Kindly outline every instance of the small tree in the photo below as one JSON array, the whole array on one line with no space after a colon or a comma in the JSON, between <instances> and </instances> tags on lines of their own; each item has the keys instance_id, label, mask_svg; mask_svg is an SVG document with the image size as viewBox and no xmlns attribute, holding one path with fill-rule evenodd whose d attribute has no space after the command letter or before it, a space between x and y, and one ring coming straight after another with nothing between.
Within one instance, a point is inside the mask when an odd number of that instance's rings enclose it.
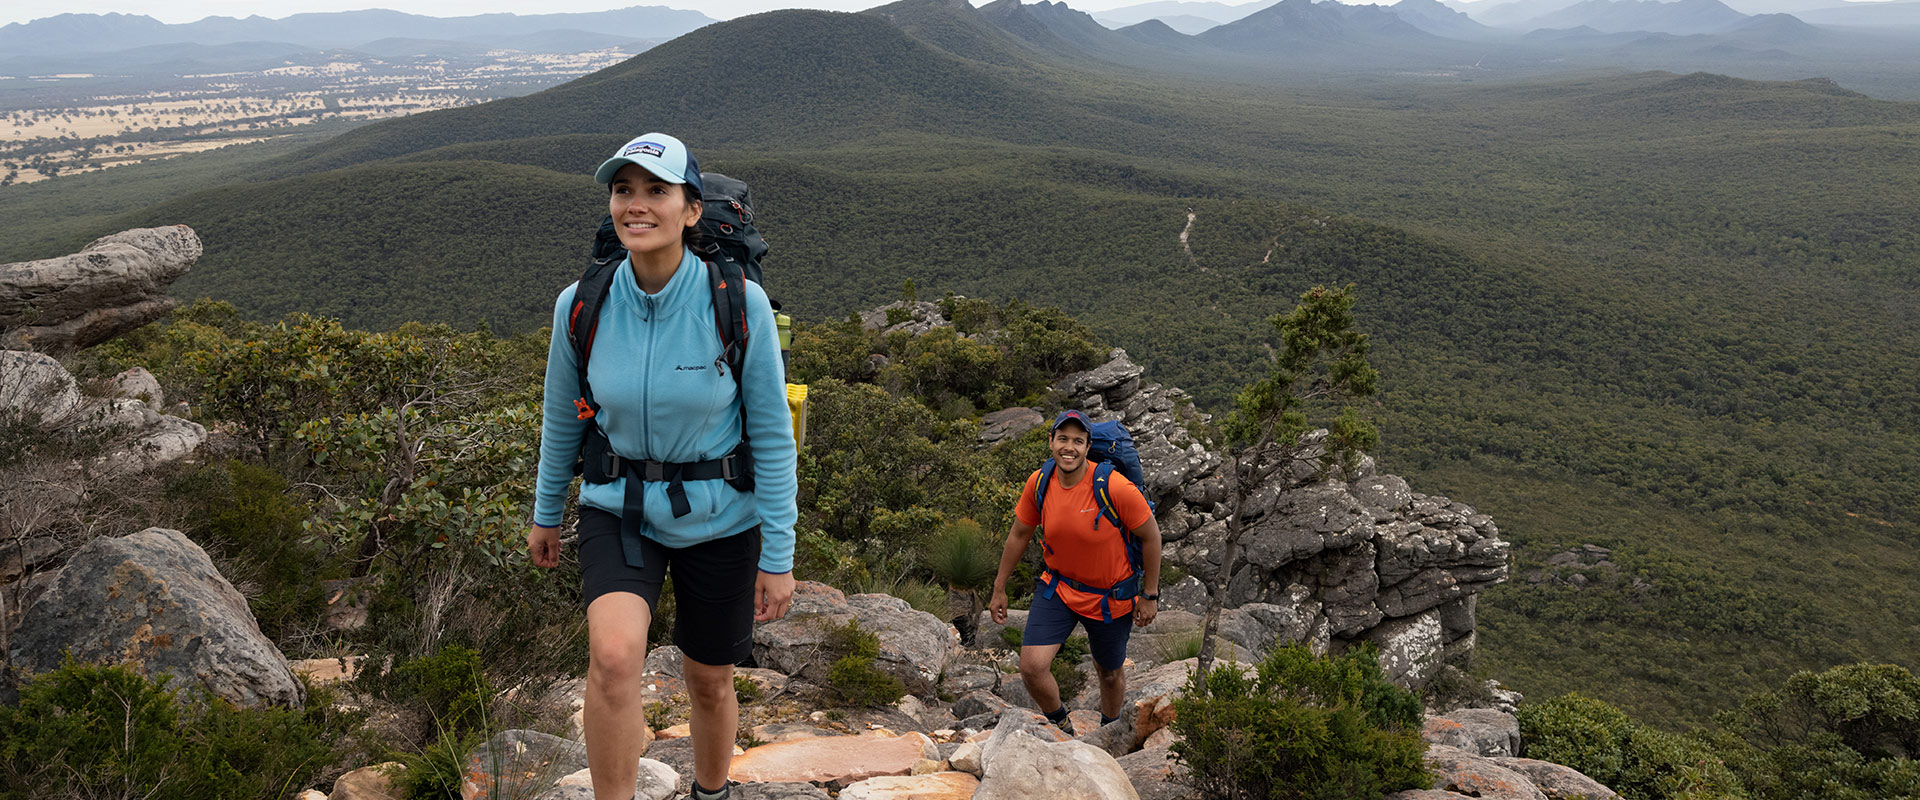
<instances>
[{"instance_id":1,"label":"small tree","mask_svg":"<svg viewBox=\"0 0 1920 800\"><path fill-rule=\"evenodd\" d=\"M1212 665L1220 615L1249 516L1258 509L1249 508L1249 499L1269 478L1303 454L1302 436L1324 419L1329 430L1321 457L1321 469L1347 465L1357 453L1378 443L1377 431L1357 414L1352 402L1375 393L1378 374L1368 363L1369 336L1354 329L1352 285L1335 290L1317 286L1303 294L1292 312L1268 319L1281 338L1281 347L1274 353L1268 376L1238 392L1235 411L1222 423L1229 447L1226 469L1229 507L1228 532L1218 573L1207 584L1210 600L1203 628L1196 686L1207 687L1206 674Z\"/></svg>"}]
</instances>

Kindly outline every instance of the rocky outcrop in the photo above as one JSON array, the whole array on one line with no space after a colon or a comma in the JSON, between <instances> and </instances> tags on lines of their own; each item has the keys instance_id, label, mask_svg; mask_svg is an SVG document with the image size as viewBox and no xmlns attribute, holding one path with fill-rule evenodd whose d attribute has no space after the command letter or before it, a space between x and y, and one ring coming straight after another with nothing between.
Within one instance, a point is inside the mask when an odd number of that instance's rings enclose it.
<instances>
[{"instance_id":1,"label":"rocky outcrop","mask_svg":"<svg viewBox=\"0 0 1920 800\"><path fill-rule=\"evenodd\" d=\"M162 395L158 385L144 369L136 368L117 377L111 385L118 394L106 397L84 397L75 379L59 362L44 354L17 350L0 351L0 416L21 420L43 431L102 439L105 443L101 452L87 465L97 477L112 477L142 471L183 459L198 449L208 436L205 428L197 423L157 412L146 398L157 404Z\"/></svg>"},{"instance_id":2,"label":"rocky outcrop","mask_svg":"<svg viewBox=\"0 0 1920 800\"><path fill-rule=\"evenodd\" d=\"M1390 678L1406 687L1421 687L1447 659L1464 657L1474 644L1474 595L1508 578L1509 547L1490 518L1461 502L1413 491L1401 477L1380 473L1371 457L1362 457L1349 470L1323 470L1325 431L1306 436L1296 457L1249 498L1240 557L1231 575L1221 575L1229 506L1222 457L1192 436L1185 423L1202 418L1182 401L1183 393L1143 380L1144 370L1116 348L1105 365L1065 377L1054 386L1095 421L1120 420L1129 428L1139 449L1149 496L1157 500L1166 561L1205 581L1225 581L1228 608L1247 610L1222 622L1227 639L1257 654L1276 643L1303 643L1315 649L1339 651L1368 642L1377 647ZM1170 607L1204 608L1204 592L1176 592Z\"/></svg>"},{"instance_id":3,"label":"rocky outcrop","mask_svg":"<svg viewBox=\"0 0 1920 800\"><path fill-rule=\"evenodd\" d=\"M202 253L201 241L190 227L176 226L128 230L95 240L77 253L49 259L0 265L0 348L62 355L105 341L159 319L175 307L175 301L165 295L166 288L193 266Z\"/></svg>"},{"instance_id":4,"label":"rocky outcrop","mask_svg":"<svg viewBox=\"0 0 1920 800\"><path fill-rule=\"evenodd\" d=\"M833 658L826 657L832 632L851 621L879 638L880 654L874 662L877 668L900 679L911 694L931 695L943 671L959 651L958 631L932 614L912 609L904 600L881 594L862 594L849 597L835 588L814 582L801 582L796 588L792 606L786 618L755 627L753 648L755 663L825 685Z\"/></svg>"},{"instance_id":5,"label":"rocky outcrop","mask_svg":"<svg viewBox=\"0 0 1920 800\"><path fill-rule=\"evenodd\" d=\"M68 653L82 662L125 664L152 678L168 675L174 688L198 687L241 706L301 706L305 692L283 656L261 632L244 598L216 569L202 549L177 531L153 528L126 537L97 539L75 552L52 585L26 613L10 647L12 663L34 673L56 669Z\"/></svg>"}]
</instances>

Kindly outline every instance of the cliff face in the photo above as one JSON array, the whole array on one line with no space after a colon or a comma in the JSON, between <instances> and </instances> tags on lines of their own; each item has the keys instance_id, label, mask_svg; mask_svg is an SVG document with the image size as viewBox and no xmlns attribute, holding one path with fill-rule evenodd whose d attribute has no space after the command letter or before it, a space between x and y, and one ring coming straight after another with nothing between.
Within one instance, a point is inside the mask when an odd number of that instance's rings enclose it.
<instances>
[{"instance_id":1,"label":"cliff face","mask_svg":"<svg viewBox=\"0 0 1920 800\"><path fill-rule=\"evenodd\" d=\"M1444 663L1467 656L1475 644L1475 598L1480 591L1509 579L1509 547L1490 517L1450 498L1416 492L1399 476L1382 473L1372 456L1362 456L1350 471L1329 475L1320 467L1324 430L1307 435L1295 459L1251 495L1240 557L1227 578L1227 608L1280 606L1280 615L1297 621L1262 633L1336 652L1370 641L1379 648L1382 665L1393 680L1411 688L1426 684ZM1120 420L1134 437L1165 542L1164 559L1190 575L1187 584L1164 586L1163 608L1203 613L1207 599L1200 583L1220 579L1229 508L1224 455L1197 437L1188 424L1206 422L1206 416L1192 409L1184 391L1144 380L1145 370L1117 348L1102 366L1062 378L1054 387L1095 421ZM982 439L998 441L1047 424L1040 409L1015 408L987 415ZM905 304L912 318L891 327L916 332L946 324L933 303ZM870 327L886 327L886 308L862 316Z\"/></svg>"}]
</instances>

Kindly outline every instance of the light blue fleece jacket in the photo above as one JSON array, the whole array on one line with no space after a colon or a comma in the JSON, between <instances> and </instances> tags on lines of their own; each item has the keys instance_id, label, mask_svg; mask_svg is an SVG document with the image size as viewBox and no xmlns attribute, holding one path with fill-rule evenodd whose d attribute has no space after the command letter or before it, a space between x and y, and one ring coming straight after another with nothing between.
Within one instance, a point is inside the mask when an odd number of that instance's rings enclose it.
<instances>
[{"instance_id":1,"label":"light blue fleece jacket","mask_svg":"<svg viewBox=\"0 0 1920 800\"><path fill-rule=\"evenodd\" d=\"M741 440L740 399L733 376L719 363L721 347L705 264L685 249L679 269L660 292L649 296L638 288L630 261L620 264L602 308L588 366L588 378L600 409L598 419L615 452L627 458L694 463L726 456ZM749 281L745 287L749 338L744 367L747 429L754 449L755 491L743 494L719 479L684 482L691 514L673 518L665 482L646 483L643 534L669 547L681 548L741 532L758 524L763 535L759 569L772 573L791 572L797 511L796 453L774 314L763 288ZM581 397L575 356L567 338L567 319L578 283L563 290L556 303L545 385L542 437L534 519L540 525L560 524L573 465L589 421L578 420L574 399ZM624 505L625 477L606 484L581 483L580 503L620 515Z\"/></svg>"}]
</instances>

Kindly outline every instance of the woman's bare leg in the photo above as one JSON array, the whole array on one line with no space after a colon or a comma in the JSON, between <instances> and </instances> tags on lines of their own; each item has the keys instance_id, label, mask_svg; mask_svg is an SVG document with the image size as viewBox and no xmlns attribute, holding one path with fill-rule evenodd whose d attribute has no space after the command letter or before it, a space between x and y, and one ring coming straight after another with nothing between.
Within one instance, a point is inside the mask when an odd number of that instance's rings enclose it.
<instances>
[{"instance_id":1,"label":"woman's bare leg","mask_svg":"<svg viewBox=\"0 0 1920 800\"><path fill-rule=\"evenodd\" d=\"M633 794L637 778L637 763L644 750L646 719L641 699L650 609L640 596L625 592L611 592L596 598L587 610L591 656L584 708L584 734L595 800L628 800Z\"/></svg>"},{"instance_id":2,"label":"woman's bare leg","mask_svg":"<svg viewBox=\"0 0 1920 800\"><path fill-rule=\"evenodd\" d=\"M692 702L691 731L694 747L695 777L699 785L709 790L724 787L727 781L738 724L738 704L733 681L734 665L709 665L700 663L682 655L683 673Z\"/></svg>"}]
</instances>

